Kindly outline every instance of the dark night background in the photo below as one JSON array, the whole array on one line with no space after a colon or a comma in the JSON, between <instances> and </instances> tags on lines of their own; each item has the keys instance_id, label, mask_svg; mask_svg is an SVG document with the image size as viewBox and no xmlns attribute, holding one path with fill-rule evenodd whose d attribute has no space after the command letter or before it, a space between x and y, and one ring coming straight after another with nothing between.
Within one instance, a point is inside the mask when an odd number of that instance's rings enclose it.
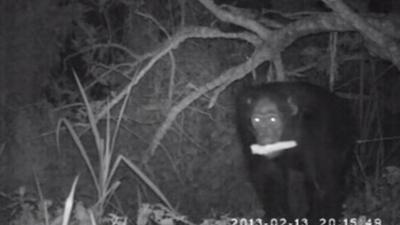
<instances>
[{"instance_id":1,"label":"dark night background","mask_svg":"<svg viewBox=\"0 0 400 225\"><path fill-rule=\"evenodd\" d=\"M339 1L297 0L214 0L222 11L213 11L217 6L207 6L208 0L31 0L25 1L1 0L0 8L0 224L45 224L44 211L50 224L63 216L61 212L75 177L80 176L74 195L75 203L71 224L89 224L88 208L99 218L110 218L109 213L128 217L128 224L134 224L138 217L169 211L156 204L162 201L130 165L122 162L112 177L112 182L119 181L119 188L100 205L98 189L76 144L79 139L96 173L109 167L99 162L99 148L93 135L84 101L74 77L74 72L81 82L98 127L101 139L106 140L118 129L115 145L111 147L114 159L120 154L135 165L165 196L176 212L163 216L176 219L177 214L186 215L188 220L198 223L205 218L244 217L255 218L263 214L246 173L235 128L233 95L243 86L281 79L307 81L330 89L350 102L360 131L355 151L357 158L347 178L351 184L343 214L350 218L381 218L385 224L400 224L400 151L400 79L399 75L400 2L393 0L346 0L340 1L351 9L352 15L333 7ZM144 210L143 203L153 204ZM360 20L353 21L354 12ZM42 209L45 201L48 205L47 210ZM72 133L67 124L75 129Z\"/></svg>"}]
</instances>

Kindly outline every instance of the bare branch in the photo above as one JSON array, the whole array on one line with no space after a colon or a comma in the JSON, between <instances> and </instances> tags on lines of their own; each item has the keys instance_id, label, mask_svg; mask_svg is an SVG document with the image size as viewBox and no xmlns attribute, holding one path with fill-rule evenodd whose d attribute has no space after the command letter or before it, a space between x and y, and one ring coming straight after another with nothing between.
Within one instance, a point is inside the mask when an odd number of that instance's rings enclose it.
<instances>
[{"instance_id":1,"label":"bare branch","mask_svg":"<svg viewBox=\"0 0 400 225\"><path fill-rule=\"evenodd\" d=\"M399 47L396 42L382 32L377 29L380 26L374 26L363 20L360 16L355 13L340 0L323 0L327 5L340 15L341 19L342 18L353 27L359 31L367 40L375 43L379 46L369 48L382 57L390 60L400 69L400 51ZM382 51L378 48L382 48L386 51Z\"/></svg>"},{"instance_id":2,"label":"bare branch","mask_svg":"<svg viewBox=\"0 0 400 225\"><path fill-rule=\"evenodd\" d=\"M180 101L179 103L172 107L166 119L161 126L157 131L148 150L148 154L144 158L143 163L146 164L150 158L154 155L157 147L168 129L176 118L178 114L197 99L207 92L216 88L222 85L227 86L234 81L240 79L250 72L256 67L265 61L270 60L276 54L268 45L264 45L258 47L254 53L247 61L242 64L233 67L228 69L222 73L219 77L211 81L200 87Z\"/></svg>"},{"instance_id":3,"label":"bare branch","mask_svg":"<svg viewBox=\"0 0 400 225\"><path fill-rule=\"evenodd\" d=\"M171 37L172 38L161 47L152 53L146 54L146 58L150 56L152 57L147 63L137 74L130 82L116 97L112 99L108 105L106 105L96 117L96 119L103 118L110 109L112 108L124 98L124 96L129 95L132 87L136 85L152 67L156 62L171 50L176 48L181 43L187 39L192 38L226 38L246 40L254 45L259 45L262 41L255 36L249 33L244 32L240 33L225 33L218 30L206 27L188 27L181 30Z\"/></svg>"},{"instance_id":4,"label":"bare branch","mask_svg":"<svg viewBox=\"0 0 400 225\"><path fill-rule=\"evenodd\" d=\"M223 10L219 7L211 0L199 0L205 7L213 13L216 17L222 21L234 24L250 30L257 34L257 35L263 39L265 39L269 37L270 33L270 31L261 24L254 20L248 18L244 16L236 14L236 15L233 14L225 10Z\"/></svg>"}]
</instances>

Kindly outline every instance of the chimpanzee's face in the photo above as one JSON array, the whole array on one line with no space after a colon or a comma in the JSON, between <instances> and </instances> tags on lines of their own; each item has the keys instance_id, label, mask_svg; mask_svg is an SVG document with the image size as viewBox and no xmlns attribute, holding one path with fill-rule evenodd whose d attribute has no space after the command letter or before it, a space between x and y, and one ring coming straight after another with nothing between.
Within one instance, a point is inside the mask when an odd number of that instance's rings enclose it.
<instances>
[{"instance_id":1,"label":"chimpanzee's face","mask_svg":"<svg viewBox=\"0 0 400 225\"><path fill-rule=\"evenodd\" d=\"M265 145L274 143L280 141L283 132L284 124L284 119L282 114L279 110L277 106L273 101L268 98L263 98L256 101L252 112L250 117L252 126L254 130L254 134L259 145Z\"/></svg>"}]
</instances>

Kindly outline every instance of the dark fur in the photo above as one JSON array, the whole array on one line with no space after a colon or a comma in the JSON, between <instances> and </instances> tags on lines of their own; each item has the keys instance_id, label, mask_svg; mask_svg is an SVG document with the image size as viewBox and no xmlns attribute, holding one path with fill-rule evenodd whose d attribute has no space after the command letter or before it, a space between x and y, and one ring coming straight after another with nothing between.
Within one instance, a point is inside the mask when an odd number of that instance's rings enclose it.
<instances>
[{"instance_id":1,"label":"dark fur","mask_svg":"<svg viewBox=\"0 0 400 225\"><path fill-rule=\"evenodd\" d=\"M338 218L341 212L341 208L345 195L345 172L351 162L352 149L354 141L355 127L348 105L341 99L322 88L311 84L299 82L276 82L246 89L238 95L237 106L237 118L238 132L243 145L243 151L250 174L251 180L262 204L267 218L290 218L305 217L301 213L295 212L290 206L289 192L291 188L289 179L291 171L299 171L304 175L301 184L305 189L308 211L306 215L313 221L323 218ZM267 97L277 105L278 109L283 115L284 126L281 140L296 140L299 146L287 150L277 157L273 159L251 154L250 145L256 143L254 132L250 119L255 104L261 97ZM291 114L289 101L299 108L296 114Z\"/></svg>"}]
</instances>

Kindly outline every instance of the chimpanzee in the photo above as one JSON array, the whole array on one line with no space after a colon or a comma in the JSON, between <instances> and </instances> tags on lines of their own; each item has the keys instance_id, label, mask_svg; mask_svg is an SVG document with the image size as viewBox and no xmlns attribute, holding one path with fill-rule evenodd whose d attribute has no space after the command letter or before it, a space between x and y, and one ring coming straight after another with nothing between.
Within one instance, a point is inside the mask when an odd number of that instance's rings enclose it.
<instances>
[{"instance_id":1,"label":"chimpanzee","mask_svg":"<svg viewBox=\"0 0 400 225\"><path fill-rule=\"evenodd\" d=\"M299 182L303 187L307 208L306 217L311 221L317 221L321 218L339 218L345 195L345 172L351 163L352 154L355 132L355 126L348 106L345 101L321 87L303 82L274 82L248 88L238 95L237 104L237 117L238 133L242 141L244 155L250 174L251 180L264 209L266 218L281 218L292 219L304 216L292 209L289 194L291 188L290 175L293 171L301 172L303 179ZM295 145L269 156L253 154L251 145L265 146L284 141L294 141Z\"/></svg>"}]
</instances>

